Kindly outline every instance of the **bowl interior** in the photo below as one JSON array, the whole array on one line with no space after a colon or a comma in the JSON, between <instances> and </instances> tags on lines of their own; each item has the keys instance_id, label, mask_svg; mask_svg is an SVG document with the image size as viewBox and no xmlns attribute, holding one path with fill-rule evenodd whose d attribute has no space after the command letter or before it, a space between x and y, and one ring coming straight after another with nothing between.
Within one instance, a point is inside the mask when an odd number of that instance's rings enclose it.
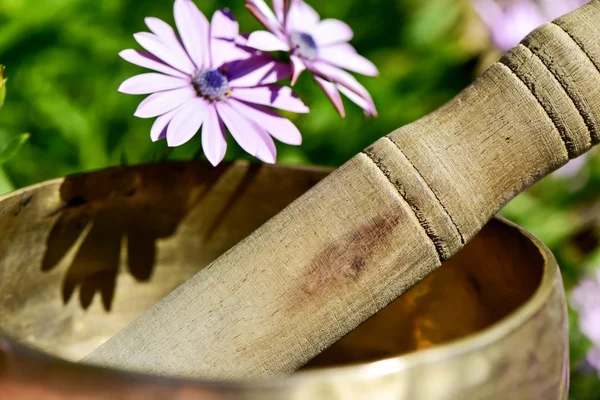
<instances>
[{"instance_id":1,"label":"bowl interior","mask_svg":"<svg viewBox=\"0 0 600 400\"><path fill-rule=\"evenodd\" d=\"M174 163L118 168L56 180L0 198L0 318L0 332L13 340L67 360L78 361L132 321L180 284L246 236L328 174L328 169L258 165L239 162L214 168L203 163ZM533 294L541 279L544 261L537 248L514 228L493 219L464 250L400 298L309 363L305 369L375 360L441 344L478 331L498 321L525 302Z\"/></svg>"}]
</instances>

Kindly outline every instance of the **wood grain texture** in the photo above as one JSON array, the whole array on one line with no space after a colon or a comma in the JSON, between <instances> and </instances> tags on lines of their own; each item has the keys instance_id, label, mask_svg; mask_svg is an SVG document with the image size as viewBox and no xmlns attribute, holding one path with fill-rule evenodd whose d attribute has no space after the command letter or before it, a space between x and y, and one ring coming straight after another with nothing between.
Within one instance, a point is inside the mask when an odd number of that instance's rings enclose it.
<instances>
[{"instance_id":1,"label":"wood grain texture","mask_svg":"<svg viewBox=\"0 0 600 400\"><path fill-rule=\"evenodd\" d=\"M600 0L596 0L554 24L542 26L446 106L424 118L385 137L348 162L204 270L171 293L148 312L85 359L86 363L171 375L220 378L273 376L292 372L414 285L469 241L502 206L522 190L598 142L600 119L600 71L597 66L600 49Z\"/></svg>"}]
</instances>

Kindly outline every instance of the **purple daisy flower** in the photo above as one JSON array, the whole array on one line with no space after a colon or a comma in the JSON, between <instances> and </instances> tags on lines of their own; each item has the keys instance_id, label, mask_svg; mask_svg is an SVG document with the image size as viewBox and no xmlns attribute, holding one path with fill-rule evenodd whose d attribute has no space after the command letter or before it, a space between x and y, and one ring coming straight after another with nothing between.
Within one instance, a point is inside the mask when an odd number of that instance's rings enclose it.
<instances>
[{"instance_id":1,"label":"purple daisy flower","mask_svg":"<svg viewBox=\"0 0 600 400\"><path fill-rule=\"evenodd\" d=\"M586 279L582 280L572 292L571 301L573 308L579 312L579 326L582 333L587 336L594 346L587 354L587 362L598 371L600 377L600 272L599 270L594 278Z\"/></svg>"},{"instance_id":2,"label":"purple daisy flower","mask_svg":"<svg viewBox=\"0 0 600 400\"><path fill-rule=\"evenodd\" d=\"M324 91L342 117L346 115L340 92L364 110L366 114L376 116L377 112L370 94L355 78L343 69L370 76L376 76L378 71L374 64L358 54L354 48L347 43L353 36L353 30L344 22L334 19L321 20L319 14L310 6L301 0L272 0L274 13L263 0L246 0L248 8L269 31L258 31L250 34L247 43L249 47L264 51L284 51L290 54L292 77L292 85L294 85L301 73L307 69L312 72L314 78Z\"/></svg>"},{"instance_id":3,"label":"purple daisy flower","mask_svg":"<svg viewBox=\"0 0 600 400\"><path fill-rule=\"evenodd\" d=\"M239 38L239 25L227 10L220 10L215 13L210 24L206 18L191 0L175 0L174 15L179 35L164 21L154 18L146 18L146 24L153 33L143 32L134 35L135 39L147 51L125 50L119 55L131 63L156 71L132 77L121 84L119 91L128 94L150 94L137 108L135 116L142 118L157 118L151 130L151 137L154 142L166 137L169 146L179 146L190 140L202 126L202 147L207 158L214 166L220 163L226 152L226 128L245 151L267 163L275 163L276 149L272 136L283 143L301 145L301 135L295 125L265 106L306 114L308 109L289 87L278 86L273 83L289 76L289 67L268 55L239 45L244 40Z\"/></svg>"},{"instance_id":4,"label":"purple daisy flower","mask_svg":"<svg viewBox=\"0 0 600 400\"><path fill-rule=\"evenodd\" d=\"M582 6L591 0L509 0L505 1L493 0L473 0L473 6L490 31L491 39L495 47L504 52L517 45L525 36L538 27Z\"/></svg>"}]
</instances>

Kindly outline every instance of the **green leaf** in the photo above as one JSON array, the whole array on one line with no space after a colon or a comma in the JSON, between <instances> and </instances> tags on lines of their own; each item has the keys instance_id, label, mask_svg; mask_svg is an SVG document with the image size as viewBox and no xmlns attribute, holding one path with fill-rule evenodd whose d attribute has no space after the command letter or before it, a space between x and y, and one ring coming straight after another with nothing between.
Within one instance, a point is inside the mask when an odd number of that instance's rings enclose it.
<instances>
[{"instance_id":1,"label":"green leaf","mask_svg":"<svg viewBox=\"0 0 600 400\"><path fill-rule=\"evenodd\" d=\"M0 165L8 161L13 158L30 137L30 133L26 133L17 136L11 140L8 144L4 149L0 151Z\"/></svg>"},{"instance_id":2,"label":"green leaf","mask_svg":"<svg viewBox=\"0 0 600 400\"><path fill-rule=\"evenodd\" d=\"M7 79L4 78L4 73L5 67L2 65L0 65L0 108L2 108L3 104L4 104L6 92L5 87Z\"/></svg>"},{"instance_id":3,"label":"green leaf","mask_svg":"<svg viewBox=\"0 0 600 400\"><path fill-rule=\"evenodd\" d=\"M3 195L7 193L11 192L16 189L14 184L8 176L5 170L0 165L0 195Z\"/></svg>"}]
</instances>

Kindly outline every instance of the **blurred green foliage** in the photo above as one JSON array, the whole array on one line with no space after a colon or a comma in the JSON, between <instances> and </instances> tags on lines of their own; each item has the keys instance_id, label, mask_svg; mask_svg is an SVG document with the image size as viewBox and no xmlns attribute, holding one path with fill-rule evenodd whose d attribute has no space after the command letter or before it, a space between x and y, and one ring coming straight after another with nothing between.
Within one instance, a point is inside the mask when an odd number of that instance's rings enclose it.
<instances>
[{"instance_id":1,"label":"blurred green foliage","mask_svg":"<svg viewBox=\"0 0 600 400\"><path fill-rule=\"evenodd\" d=\"M5 141L6 145L2 146L0 143L0 166L1 166L15 156L31 135L27 134L22 134ZM7 80L4 76L5 69L4 65L0 65L0 109L3 107L6 95L6 84ZM0 193L8 191L13 188L12 187L11 183L5 175L0 175Z\"/></svg>"},{"instance_id":2,"label":"blurred green foliage","mask_svg":"<svg viewBox=\"0 0 600 400\"><path fill-rule=\"evenodd\" d=\"M138 48L131 34L145 30L144 17L155 16L173 24L172 0L12 0L0 2L0 61L10 68L10 87L4 107L0 112L0 148L16 155L0 166L0 192L65 175L125 163L142 163L165 159L188 159L200 156L200 135L182 147L169 150L164 142L152 143L149 136L152 121L133 117L134 110L142 97L119 94L117 89L122 80L145 71L120 59L117 54L125 48ZM354 46L380 68L380 78L358 77L372 94L380 114L377 119L366 119L359 108L345 100L348 116L342 120L315 83L305 73L295 89L311 108L309 115L289 115L303 133L304 141L300 147L278 145L278 162L338 166L380 137L438 108L470 83L495 54L490 53L485 29L471 9L467 0L355 0L328 2L309 1L322 15L346 21L355 31ZM598 216L596 189L600 183L600 159L592 156L585 167L569 179L549 177L510 203L502 213L536 234L550 246L561 263L568 291L583 275L600 264ZM589 344L579 332L574 317L571 321L572 386L574 399L592 399L600 390L597 375L581 369L581 361ZM244 7L243 0L195 0L208 17L218 8L229 7L239 21L243 32L261 28ZM247 158L234 142L230 140L226 159ZM23 147L26 137L19 132L30 132L30 139Z\"/></svg>"},{"instance_id":3,"label":"blurred green foliage","mask_svg":"<svg viewBox=\"0 0 600 400\"><path fill-rule=\"evenodd\" d=\"M1 109L3 105L5 100L6 92L6 78L4 78L4 73L5 67L2 65L0 65L0 107Z\"/></svg>"},{"instance_id":4,"label":"blurred green foliage","mask_svg":"<svg viewBox=\"0 0 600 400\"><path fill-rule=\"evenodd\" d=\"M27 134L21 134L14 137L10 140L8 142L4 147L0 149L0 165L4 164L17 155L17 154L22 147L27 141L31 135Z\"/></svg>"},{"instance_id":5,"label":"blurred green foliage","mask_svg":"<svg viewBox=\"0 0 600 400\"><path fill-rule=\"evenodd\" d=\"M146 71L119 59L118 52L127 48L139 48L132 35L136 32L146 30L143 17L154 16L173 24L172 0L137 1L133 0L11 0L0 4L0 61L9 67L11 90L0 118L0 144L18 132L31 132L30 143L4 168L15 188L66 174L95 169L117 164L150 162L161 158L188 159L199 153L200 135L184 146L171 150L163 143L151 143L149 136L152 120L133 118L133 112L143 97L123 95L117 92L118 85L127 78ZM306 73L296 87L298 92L313 111L307 116L289 115L305 135L301 147L278 145L278 162L310 163L335 166L341 164L379 137L434 110L472 81L477 54L464 50L461 5L454 0L438 0L423 2L416 0L367 0L342 2L318 2L314 4L323 17L335 17L348 22L355 30L354 44L360 52L375 62L382 72L379 78L358 78L372 93L381 115L378 119L367 120L358 108L347 100L348 117L341 119L312 79ZM218 8L229 7L240 22L242 31L251 31L261 27L244 8L243 0L196 0L198 5L208 17ZM231 139L227 159L246 157Z\"/></svg>"}]
</instances>

